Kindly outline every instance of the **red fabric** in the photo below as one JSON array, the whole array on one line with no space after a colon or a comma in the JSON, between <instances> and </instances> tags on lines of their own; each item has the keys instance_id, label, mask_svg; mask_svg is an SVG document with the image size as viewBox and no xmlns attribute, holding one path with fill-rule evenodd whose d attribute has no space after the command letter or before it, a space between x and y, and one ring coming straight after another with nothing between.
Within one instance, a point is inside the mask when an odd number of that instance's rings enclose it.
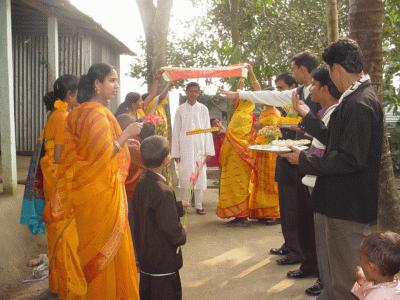
<instances>
[{"instance_id":1,"label":"red fabric","mask_svg":"<svg viewBox=\"0 0 400 300\"><path fill-rule=\"evenodd\" d=\"M215 156L214 154L207 163L208 168L209 167L220 167L219 159L220 155L220 151L225 135L221 135L214 139Z\"/></svg>"},{"instance_id":2,"label":"red fabric","mask_svg":"<svg viewBox=\"0 0 400 300\"><path fill-rule=\"evenodd\" d=\"M225 67L217 68L198 69L194 68L177 68L163 67L162 70L164 70L164 77L170 81L177 81L185 79L198 78L213 78L218 77L222 78L227 77L242 77L242 71L246 66L248 64L243 63L241 64L233 65Z\"/></svg>"}]
</instances>

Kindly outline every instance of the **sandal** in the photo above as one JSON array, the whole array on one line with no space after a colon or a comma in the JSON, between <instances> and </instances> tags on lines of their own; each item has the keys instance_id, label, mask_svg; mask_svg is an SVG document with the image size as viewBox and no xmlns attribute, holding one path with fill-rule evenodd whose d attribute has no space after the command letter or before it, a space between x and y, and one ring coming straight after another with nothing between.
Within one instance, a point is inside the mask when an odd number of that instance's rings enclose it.
<instances>
[{"instance_id":1,"label":"sandal","mask_svg":"<svg viewBox=\"0 0 400 300\"><path fill-rule=\"evenodd\" d=\"M247 227L250 225L246 222L246 218L234 218L236 219L227 222L227 226L230 227Z\"/></svg>"},{"instance_id":2,"label":"sandal","mask_svg":"<svg viewBox=\"0 0 400 300\"><path fill-rule=\"evenodd\" d=\"M200 215L205 215L206 213L204 209L196 209L196 213Z\"/></svg>"}]
</instances>

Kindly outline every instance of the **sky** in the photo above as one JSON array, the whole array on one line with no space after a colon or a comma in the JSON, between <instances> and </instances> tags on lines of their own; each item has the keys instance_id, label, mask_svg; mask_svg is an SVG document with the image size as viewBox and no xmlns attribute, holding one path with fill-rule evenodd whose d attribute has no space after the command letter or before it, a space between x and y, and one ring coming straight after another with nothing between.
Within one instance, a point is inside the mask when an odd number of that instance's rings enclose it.
<instances>
[{"instance_id":1,"label":"sky","mask_svg":"<svg viewBox=\"0 0 400 300\"><path fill-rule=\"evenodd\" d=\"M75 6L84 13L90 16L105 29L112 34L127 46L134 52L141 52L137 40L140 36L144 36L143 26L140 17L139 11L135 0L116 0L112 1L100 0L70 0L71 4ZM121 93L121 100L122 102L126 94L133 91L143 93L147 92L147 85L140 86L141 82L125 75L130 70L129 65L132 61L131 56L121 56L121 69L120 73ZM201 15L203 11L199 8L195 8L190 0L175 0L172 10L170 23L170 27L179 33L179 28L175 25L177 20L188 19ZM179 101L174 99L179 97L179 91L173 89L170 95L171 109L174 113L175 109L174 104Z\"/></svg>"}]
</instances>

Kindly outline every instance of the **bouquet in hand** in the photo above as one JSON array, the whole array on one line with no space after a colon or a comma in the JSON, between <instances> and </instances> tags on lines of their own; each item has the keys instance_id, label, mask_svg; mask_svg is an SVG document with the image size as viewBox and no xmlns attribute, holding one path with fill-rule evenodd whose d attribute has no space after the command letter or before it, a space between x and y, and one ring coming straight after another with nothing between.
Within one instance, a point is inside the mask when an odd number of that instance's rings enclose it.
<instances>
[{"instance_id":1,"label":"bouquet in hand","mask_svg":"<svg viewBox=\"0 0 400 300\"><path fill-rule=\"evenodd\" d=\"M286 117L291 118L297 118L298 116L297 112L293 109L293 107L292 103L290 103L283 105L282 108L286 113Z\"/></svg>"},{"instance_id":2,"label":"bouquet in hand","mask_svg":"<svg viewBox=\"0 0 400 300\"><path fill-rule=\"evenodd\" d=\"M257 134L256 142L262 144L267 144L277 139L282 136L281 130L277 127L273 126L266 126L259 130Z\"/></svg>"}]
</instances>

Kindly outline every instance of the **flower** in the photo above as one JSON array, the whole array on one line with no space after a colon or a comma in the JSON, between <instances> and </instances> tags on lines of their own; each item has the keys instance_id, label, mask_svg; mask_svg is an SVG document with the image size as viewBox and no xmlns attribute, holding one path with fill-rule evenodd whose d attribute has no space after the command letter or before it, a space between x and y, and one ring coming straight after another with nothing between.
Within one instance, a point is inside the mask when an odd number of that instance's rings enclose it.
<instances>
[{"instance_id":1,"label":"flower","mask_svg":"<svg viewBox=\"0 0 400 300\"><path fill-rule=\"evenodd\" d=\"M282 137L282 134L279 128L274 126L265 126L260 130L258 131L258 135L263 137L264 138L269 140L270 141L273 139L277 139L278 137Z\"/></svg>"},{"instance_id":2,"label":"flower","mask_svg":"<svg viewBox=\"0 0 400 300\"><path fill-rule=\"evenodd\" d=\"M164 120L161 117L153 115L154 114L148 114L145 118L144 123L151 123L156 126L158 124L162 122Z\"/></svg>"},{"instance_id":3,"label":"flower","mask_svg":"<svg viewBox=\"0 0 400 300\"><path fill-rule=\"evenodd\" d=\"M67 111L68 107L68 103L60 100L56 100L54 103L54 108L56 109L60 109L64 111Z\"/></svg>"}]
</instances>

